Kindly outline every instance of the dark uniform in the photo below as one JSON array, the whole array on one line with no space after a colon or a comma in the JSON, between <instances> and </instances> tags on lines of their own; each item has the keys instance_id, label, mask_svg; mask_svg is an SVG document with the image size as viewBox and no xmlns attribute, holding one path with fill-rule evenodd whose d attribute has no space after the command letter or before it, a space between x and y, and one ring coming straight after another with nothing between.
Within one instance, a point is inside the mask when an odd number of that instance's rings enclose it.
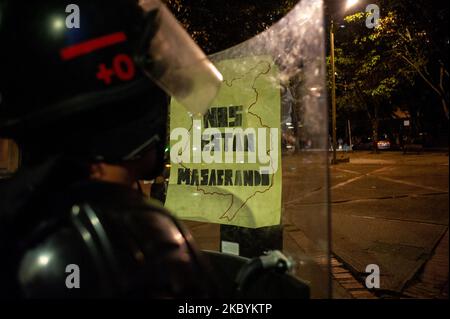
<instances>
[{"instance_id":1,"label":"dark uniform","mask_svg":"<svg viewBox=\"0 0 450 319\"><path fill-rule=\"evenodd\" d=\"M147 54L145 46L158 31L159 23L158 9L144 11L135 0L94 1L83 0L77 1L80 11L80 29L64 27L69 1L46 0L26 3L17 1L0 1L0 36L2 48L0 54L0 137L14 138L22 150L22 166L14 177L0 182L0 296L4 298L39 297L59 298L72 297L152 297L156 298L207 297L214 295L208 269L194 245L190 236L168 212L156 202L148 201L136 190L117 184L93 181L88 178L88 163L102 162L119 163L135 160L151 149L156 155L156 163L145 178L155 178L162 168L166 133L168 95L153 80L168 67ZM151 81L142 69L142 63L150 64L154 73ZM158 3L152 0L143 2Z\"/></svg>"},{"instance_id":2,"label":"dark uniform","mask_svg":"<svg viewBox=\"0 0 450 319\"><path fill-rule=\"evenodd\" d=\"M169 213L156 202L147 201L138 191L117 184L86 181L82 181L65 184L61 178L70 166L58 167L60 163L52 167L42 167L38 171L46 175L45 180L35 180L25 172L21 172L11 181L2 185L1 209L2 213L1 233L3 256L1 264L2 297L91 297L153 297L157 298L196 297L207 297L211 293L206 269L189 236ZM68 265L76 265L79 269L80 280L79 289L68 289L66 282L71 273L66 269Z\"/></svg>"}]
</instances>

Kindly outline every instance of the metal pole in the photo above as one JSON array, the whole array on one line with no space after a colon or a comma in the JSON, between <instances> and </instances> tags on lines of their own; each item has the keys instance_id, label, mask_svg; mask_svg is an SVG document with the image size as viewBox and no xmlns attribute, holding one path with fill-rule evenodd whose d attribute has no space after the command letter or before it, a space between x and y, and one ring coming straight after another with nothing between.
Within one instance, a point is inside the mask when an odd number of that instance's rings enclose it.
<instances>
[{"instance_id":1,"label":"metal pole","mask_svg":"<svg viewBox=\"0 0 450 319\"><path fill-rule=\"evenodd\" d=\"M348 125L349 141L349 149L352 150L352 142L351 127L351 123L349 119L348 121Z\"/></svg>"},{"instance_id":2,"label":"metal pole","mask_svg":"<svg viewBox=\"0 0 450 319\"><path fill-rule=\"evenodd\" d=\"M336 90L335 71L335 67L334 44L334 24L332 20L331 24L330 33L331 55L332 77L332 135L333 151L333 155L332 164L337 164L336 151L337 146L336 131Z\"/></svg>"}]
</instances>

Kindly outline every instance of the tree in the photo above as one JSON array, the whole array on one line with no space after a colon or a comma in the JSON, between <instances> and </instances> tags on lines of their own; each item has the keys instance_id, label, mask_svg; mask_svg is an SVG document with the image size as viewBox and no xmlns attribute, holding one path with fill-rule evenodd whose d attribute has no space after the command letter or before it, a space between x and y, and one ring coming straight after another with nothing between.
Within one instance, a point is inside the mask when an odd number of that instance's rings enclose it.
<instances>
[{"instance_id":1,"label":"tree","mask_svg":"<svg viewBox=\"0 0 450 319\"><path fill-rule=\"evenodd\" d=\"M378 138L378 125L380 114L389 115L392 110L392 102L406 96L414 94L414 88L419 80L423 80L441 101L442 112L448 120L448 91L447 87L448 79L448 35L442 39L447 42L442 43L440 27L444 22L443 17L448 16L448 12L438 10L437 26L430 23L430 18L424 19L431 11L436 16L436 11L429 10L430 6L423 1L416 2L397 0L379 2L383 12L377 28L371 30L365 27L366 14L360 12L349 16L344 19L346 23L345 28L337 31L337 37L339 44L336 54L336 65L338 86L337 95L337 103L340 110L351 108L355 110L361 108L365 109L372 123L372 134L375 142Z\"/></svg>"},{"instance_id":2,"label":"tree","mask_svg":"<svg viewBox=\"0 0 450 319\"><path fill-rule=\"evenodd\" d=\"M338 41L337 49L335 51L336 61L335 59L337 78L337 106L340 111L350 108L356 111L362 108L366 113L372 125L372 138L375 146L378 139L379 121L381 117L392 113L391 99L400 83L409 79L409 72L403 68L397 68L393 57L387 51L387 43L381 37L377 37L375 32L365 27L366 13L357 13L345 18L345 28L336 32ZM383 28L387 18L381 18L377 33Z\"/></svg>"},{"instance_id":3,"label":"tree","mask_svg":"<svg viewBox=\"0 0 450 319\"><path fill-rule=\"evenodd\" d=\"M440 101L443 113L448 121L449 117L449 113L448 109L449 99L448 83L449 79L449 48L450 44L449 40L448 27L449 10L447 5L443 3L438 3L421 0L414 1L413 3L397 0L385 1L390 4L395 10L398 18L391 23L391 33L397 36L392 46L392 52L401 62L409 67L428 87L436 96Z\"/></svg>"},{"instance_id":4,"label":"tree","mask_svg":"<svg viewBox=\"0 0 450 319\"><path fill-rule=\"evenodd\" d=\"M295 0L250 0L246 1L234 0L199 0L195 1L191 0L164 0L173 13L203 50L209 54L225 49L244 41L265 30L282 17L299 1Z\"/></svg>"}]
</instances>

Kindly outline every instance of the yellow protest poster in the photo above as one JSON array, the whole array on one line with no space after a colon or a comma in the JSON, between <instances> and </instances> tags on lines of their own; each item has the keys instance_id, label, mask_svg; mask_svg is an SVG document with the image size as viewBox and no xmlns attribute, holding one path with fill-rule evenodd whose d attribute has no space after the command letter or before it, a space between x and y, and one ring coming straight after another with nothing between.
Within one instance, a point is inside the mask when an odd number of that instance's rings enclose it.
<instances>
[{"instance_id":1,"label":"yellow protest poster","mask_svg":"<svg viewBox=\"0 0 450 319\"><path fill-rule=\"evenodd\" d=\"M280 90L278 82L278 70L271 57L261 56L233 59L216 62L216 66L225 78L218 95L205 115L201 117L190 116L182 105L172 100L170 112L170 145L171 167L168 191L165 206L182 219L191 220L254 228L280 224L281 212L281 173L280 124Z\"/></svg>"}]
</instances>

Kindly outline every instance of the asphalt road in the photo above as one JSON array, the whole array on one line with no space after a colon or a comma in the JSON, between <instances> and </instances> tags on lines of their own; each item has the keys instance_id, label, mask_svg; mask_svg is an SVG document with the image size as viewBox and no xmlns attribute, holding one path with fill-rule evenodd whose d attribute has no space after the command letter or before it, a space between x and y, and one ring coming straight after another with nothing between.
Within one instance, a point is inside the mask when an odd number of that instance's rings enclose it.
<instances>
[{"instance_id":1,"label":"asphalt road","mask_svg":"<svg viewBox=\"0 0 450 319\"><path fill-rule=\"evenodd\" d=\"M388 152L374 155L367 152L350 154L350 163L340 164L331 167L332 235L332 250L345 264L364 277L365 267L369 264L376 264L380 267L381 281L380 289L390 292L401 293L408 282L412 280L431 257L436 246L448 229L449 214L448 177L448 155L440 154L404 155L398 152ZM442 276L448 281L448 272Z\"/></svg>"},{"instance_id":2,"label":"asphalt road","mask_svg":"<svg viewBox=\"0 0 450 319\"><path fill-rule=\"evenodd\" d=\"M399 152L383 152L379 154L372 154L368 152L355 152L350 155L350 162L330 166L331 214L331 238L327 238L326 194L328 190L325 186L326 172L323 156L305 153L283 157L283 194L282 215L284 246L284 252L301 262L307 255L326 268L324 259L327 248L328 239L331 239L331 249L334 255L364 283L366 265L373 264L379 265L381 277L380 291L395 294L401 294L407 284L416 277L432 255L437 245L448 229L449 212L448 193L448 155L443 153L425 153L421 155L404 155ZM218 250L220 245L219 225L186 221L201 249ZM325 297L322 293L326 284L323 276L315 268L301 267L295 270L300 277L305 276L313 283L313 297ZM448 281L448 272L437 274L441 281ZM257 200L268 200L266 197ZM345 297L345 293L337 296Z\"/></svg>"}]
</instances>

